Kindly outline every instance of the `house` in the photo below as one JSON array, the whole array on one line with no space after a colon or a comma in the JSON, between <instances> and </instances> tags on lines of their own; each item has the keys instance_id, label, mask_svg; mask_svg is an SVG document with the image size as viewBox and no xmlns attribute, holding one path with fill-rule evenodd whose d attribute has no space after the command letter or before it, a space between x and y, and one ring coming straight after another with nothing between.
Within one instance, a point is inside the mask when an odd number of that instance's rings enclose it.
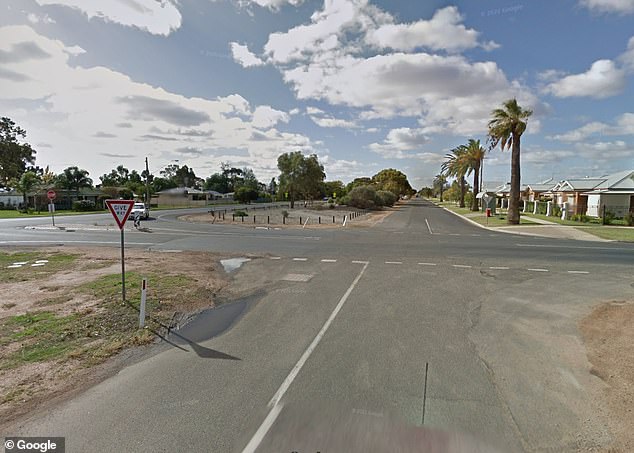
<instances>
[{"instance_id":1,"label":"house","mask_svg":"<svg viewBox=\"0 0 634 453\"><path fill-rule=\"evenodd\" d=\"M602 217L604 208L606 212L610 212L617 217L623 217L629 212L634 213L634 170L627 170L606 176L604 180L598 184L590 191L584 193L583 195L587 197L587 206L586 215L594 217Z\"/></svg>"},{"instance_id":2,"label":"house","mask_svg":"<svg viewBox=\"0 0 634 453\"><path fill-rule=\"evenodd\" d=\"M156 206L194 206L199 205L204 207L207 203L208 193L195 188L187 187L179 187L160 191L154 194L151 199L151 205Z\"/></svg>"},{"instance_id":3,"label":"house","mask_svg":"<svg viewBox=\"0 0 634 453\"><path fill-rule=\"evenodd\" d=\"M47 195L48 190L54 190L56 194L54 202L57 210L71 210L75 201L86 200L93 202L98 209L105 208L103 201L108 198L107 194L99 189L93 188L82 188L78 190L74 190L62 189L51 186L43 186L32 191L27 194L28 205L33 207L38 211L47 209L48 200Z\"/></svg>"},{"instance_id":4,"label":"house","mask_svg":"<svg viewBox=\"0 0 634 453\"><path fill-rule=\"evenodd\" d=\"M547 194L552 196L554 203L563 209L566 203L568 213L572 215L579 214L586 214L588 203L588 197L587 192L591 191L600 184L605 181L606 177L585 177L587 178L569 179L561 181L552 188Z\"/></svg>"},{"instance_id":5,"label":"house","mask_svg":"<svg viewBox=\"0 0 634 453\"><path fill-rule=\"evenodd\" d=\"M507 182L493 189L495 193L498 200L498 206L502 209L508 209L509 202L510 196L510 182ZM520 187L520 201L527 201L528 195L527 189L527 185L522 184Z\"/></svg>"},{"instance_id":6,"label":"house","mask_svg":"<svg viewBox=\"0 0 634 453\"><path fill-rule=\"evenodd\" d=\"M550 192L556 184L550 180L543 183L527 184L526 189L526 201L534 202L535 201L540 201L540 199L545 197L550 199Z\"/></svg>"},{"instance_id":7,"label":"house","mask_svg":"<svg viewBox=\"0 0 634 453\"><path fill-rule=\"evenodd\" d=\"M19 207L23 202L23 195L14 190L8 190L0 189L0 208L13 207Z\"/></svg>"}]
</instances>

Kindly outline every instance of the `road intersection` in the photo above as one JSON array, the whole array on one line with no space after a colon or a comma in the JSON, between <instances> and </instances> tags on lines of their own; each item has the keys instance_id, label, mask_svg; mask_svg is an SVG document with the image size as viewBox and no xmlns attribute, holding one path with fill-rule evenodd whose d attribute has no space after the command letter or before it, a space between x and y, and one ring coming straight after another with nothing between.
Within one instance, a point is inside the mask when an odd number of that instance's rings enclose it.
<instances>
[{"instance_id":1,"label":"road intersection","mask_svg":"<svg viewBox=\"0 0 634 453\"><path fill-rule=\"evenodd\" d=\"M15 426L16 434L66 436L67 451L335 451L354 451L348 441L364 452L363 444L377 446L386 441L403 442L402 430L422 426L463 433L506 451L565 450L605 445L610 434L589 396L601 382L591 374L575 324L599 301L632 297L634 246L628 244L563 240L510 235L477 228L430 203L416 200L404 205L374 228L264 230L244 227L183 223L177 217L185 211L164 212L148 224L149 232L126 231L126 245L160 251L205 250L253 257L234 276L234 284L254 289L227 331L210 339L200 321L180 333L191 341L185 349L162 345L155 353L49 412L36 414ZM82 226L65 231L42 229L48 219L0 221L0 246L68 244L118 245L118 234L101 227L110 222L103 214L81 217ZM195 348L224 354L203 354Z\"/></svg>"}]
</instances>

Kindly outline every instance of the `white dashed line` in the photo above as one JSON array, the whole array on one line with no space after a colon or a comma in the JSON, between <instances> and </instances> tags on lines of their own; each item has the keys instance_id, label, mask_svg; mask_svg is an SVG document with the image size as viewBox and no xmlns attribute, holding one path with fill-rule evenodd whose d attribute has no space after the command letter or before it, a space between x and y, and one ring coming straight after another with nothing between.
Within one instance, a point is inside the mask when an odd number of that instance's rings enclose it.
<instances>
[{"instance_id":1,"label":"white dashed line","mask_svg":"<svg viewBox=\"0 0 634 453\"><path fill-rule=\"evenodd\" d=\"M335 259L322 259L321 262L328 263L335 263L338 261Z\"/></svg>"},{"instance_id":2,"label":"white dashed line","mask_svg":"<svg viewBox=\"0 0 634 453\"><path fill-rule=\"evenodd\" d=\"M489 267L489 269L496 270L507 270L511 269L509 267L499 266L492 266L494 267Z\"/></svg>"},{"instance_id":3,"label":"white dashed line","mask_svg":"<svg viewBox=\"0 0 634 453\"><path fill-rule=\"evenodd\" d=\"M574 271L576 270L570 271L571 270L567 271L568 273L573 274L589 274L589 272L587 271Z\"/></svg>"},{"instance_id":4,"label":"white dashed line","mask_svg":"<svg viewBox=\"0 0 634 453\"><path fill-rule=\"evenodd\" d=\"M307 258L293 258L293 261L303 261L301 262L307 261Z\"/></svg>"},{"instance_id":5,"label":"white dashed line","mask_svg":"<svg viewBox=\"0 0 634 453\"><path fill-rule=\"evenodd\" d=\"M369 264L369 261L353 260L354 261L350 261L354 264Z\"/></svg>"},{"instance_id":6,"label":"white dashed line","mask_svg":"<svg viewBox=\"0 0 634 453\"><path fill-rule=\"evenodd\" d=\"M437 264L435 263L421 262L417 263L420 265L427 266L437 266Z\"/></svg>"},{"instance_id":7,"label":"white dashed line","mask_svg":"<svg viewBox=\"0 0 634 453\"><path fill-rule=\"evenodd\" d=\"M270 257L271 260L281 260L281 257L277 256L278 257Z\"/></svg>"},{"instance_id":8,"label":"white dashed line","mask_svg":"<svg viewBox=\"0 0 634 453\"><path fill-rule=\"evenodd\" d=\"M458 268L470 268L473 266L467 265L463 265L456 264L452 265L453 267Z\"/></svg>"},{"instance_id":9,"label":"white dashed line","mask_svg":"<svg viewBox=\"0 0 634 453\"><path fill-rule=\"evenodd\" d=\"M460 236L460 234L454 233L450 233L447 235L454 236Z\"/></svg>"},{"instance_id":10,"label":"white dashed line","mask_svg":"<svg viewBox=\"0 0 634 453\"><path fill-rule=\"evenodd\" d=\"M385 261L385 264L389 264L400 265L403 263L400 261Z\"/></svg>"},{"instance_id":11,"label":"white dashed line","mask_svg":"<svg viewBox=\"0 0 634 453\"><path fill-rule=\"evenodd\" d=\"M549 272L549 270L548 269L534 268L529 268L526 270L534 272Z\"/></svg>"}]
</instances>

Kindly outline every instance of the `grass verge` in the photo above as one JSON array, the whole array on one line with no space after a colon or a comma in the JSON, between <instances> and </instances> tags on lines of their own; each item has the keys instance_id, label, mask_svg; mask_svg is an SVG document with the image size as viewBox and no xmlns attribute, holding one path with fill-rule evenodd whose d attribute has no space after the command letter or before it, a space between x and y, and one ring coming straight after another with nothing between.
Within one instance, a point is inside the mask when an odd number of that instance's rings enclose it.
<instances>
[{"instance_id":1,"label":"grass verge","mask_svg":"<svg viewBox=\"0 0 634 453\"><path fill-rule=\"evenodd\" d=\"M634 242L634 227L621 227L599 226L594 227L583 227L577 228L581 231L589 233L604 239L614 240L618 241L627 242Z\"/></svg>"},{"instance_id":2,"label":"grass verge","mask_svg":"<svg viewBox=\"0 0 634 453\"><path fill-rule=\"evenodd\" d=\"M0 252L0 281L5 282L12 282L29 281L44 278L54 273L70 268L74 263L78 255L61 253L23 252L8 253L6 252ZM42 266L32 266L36 260L47 260L48 262ZM15 263L26 263L16 268L9 268Z\"/></svg>"},{"instance_id":3,"label":"grass verge","mask_svg":"<svg viewBox=\"0 0 634 453\"><path fill-rule=\"evenodd\" d=\"M50 214L44 211L39 212L28 213L24 213L17 210L0 210L0 219L24 218L43 217L50 217ZM60 210L55 212L55 217L62 216L87 215L90 214L101 214L109 212L105 210L88 211L84 211L78 212L70 210Z\"/></svg>"}]
</instances>

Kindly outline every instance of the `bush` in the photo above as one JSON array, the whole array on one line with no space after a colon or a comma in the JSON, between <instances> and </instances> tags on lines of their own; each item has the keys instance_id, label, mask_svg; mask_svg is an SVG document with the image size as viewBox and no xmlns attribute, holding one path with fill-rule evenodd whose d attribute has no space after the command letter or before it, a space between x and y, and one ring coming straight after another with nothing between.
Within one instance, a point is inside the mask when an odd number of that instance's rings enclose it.
<instances>
[{"instance_id":1,"label":"bush","mask_svg":"<svg viewBox=\"0 0 634 453\"><path fill-rule=\"evenodd\" d=\"M289 216L289 215L288 211L284 210L283 210L281 214L282 214L283 218L288 218Z\"/></svg>"},{"instance_id":2,"label":"bush","mask_svg":"<svg viewBox=\"0 0 634 453\"><path fill-rule=\"evenodd\" d=\"M608 225L610 225L612 222L616 217L614 213L610 211L606 211L605 214L604 218L602 219L602 223Z\"/></svg>"},{"instance_id":3,"label":"bush","mask_svg":"<svg viewBox=\"0 0 634 453\"><path fill-rule=\"evenodd\" d=\"M96 210L96 206L94 202L90 200L77 200L79 201L74 201L72 205L72 209L75 211L91 211Z\"/></svg>"},{"instance_id":4,"label":"bush","mask_svg":"<svg viewBox=\"0 0 634 453\"><path fill-rule=\"evenodd\" d=\"M389 191L379 190L376 194L381 206L393 206L394 204L398 199L398 198L393 192Z\"/></svg>"},{"instance_id":5,"label":"bush","mask_svg":"<svg viewBox=\"0 0 634 453\"><path fill-rule=\"evenodd\" d=\"M246 217L248 215L245 211L239 210L235 211L234 211L233 215L237 217Z\"/></svg>"},{"instance_id":6,"label":"bush","mask_svg":"<svg viewBox=\"0 0 634 453\"><path fill-rule=\"evenodd\" d=\"M547 203L541 202L537 202L537 214L544 215L546 215L547 211Z\"/></svg>"},{"instance_id":7,"label":"bush","mask_svg":"<svg viewBox=\"0 0 634 453\"><path fill-rule=\"evenodd\" d=\"M373 209L381 205L381 202L377 195L376 190L371 186L365 185L367 186L358 186L352 189L347 196L347 205L362 209Z\"/></svg>"},{"instance_id":8,"label":"bush","mask_svg":"<svg viewBox=\"0 0 634 453\"><path fill-rule=\"evenodd\" d=\"M590 222L591 218L588 216L584 214L575 214L571 216L570 220L586 223Z\"/></svg>"},{"instance_id":9,"label":"bush","mask_svg":"<svg viewBox=\"0 0 634 453\"><path fill-rule=\"evenodd\" d=\"M241 203L249 203L258 199L258 191L244 186L237 189L234 194L234 200Z\"/></svg>"},{"instance_id":10,"label":"bush","mask_svg":"<svg viewBox=\"0 0 634 453\"><path fill-rule=\"evenodd\" d=\"M634 212L630 212L625 215L624 220L627 226L634 226Z\"/></svg>"},{"instance_id":11,"label":"bush","mask_svg":"<svg viewBox=\"0 0 634 453\"><path fill-rule=\"evenodd\" d=\"M552 208L552 215L560 218L562 214L562 210L560 206L556 205L555 204Z\"/></svg>"}]
</instances>

